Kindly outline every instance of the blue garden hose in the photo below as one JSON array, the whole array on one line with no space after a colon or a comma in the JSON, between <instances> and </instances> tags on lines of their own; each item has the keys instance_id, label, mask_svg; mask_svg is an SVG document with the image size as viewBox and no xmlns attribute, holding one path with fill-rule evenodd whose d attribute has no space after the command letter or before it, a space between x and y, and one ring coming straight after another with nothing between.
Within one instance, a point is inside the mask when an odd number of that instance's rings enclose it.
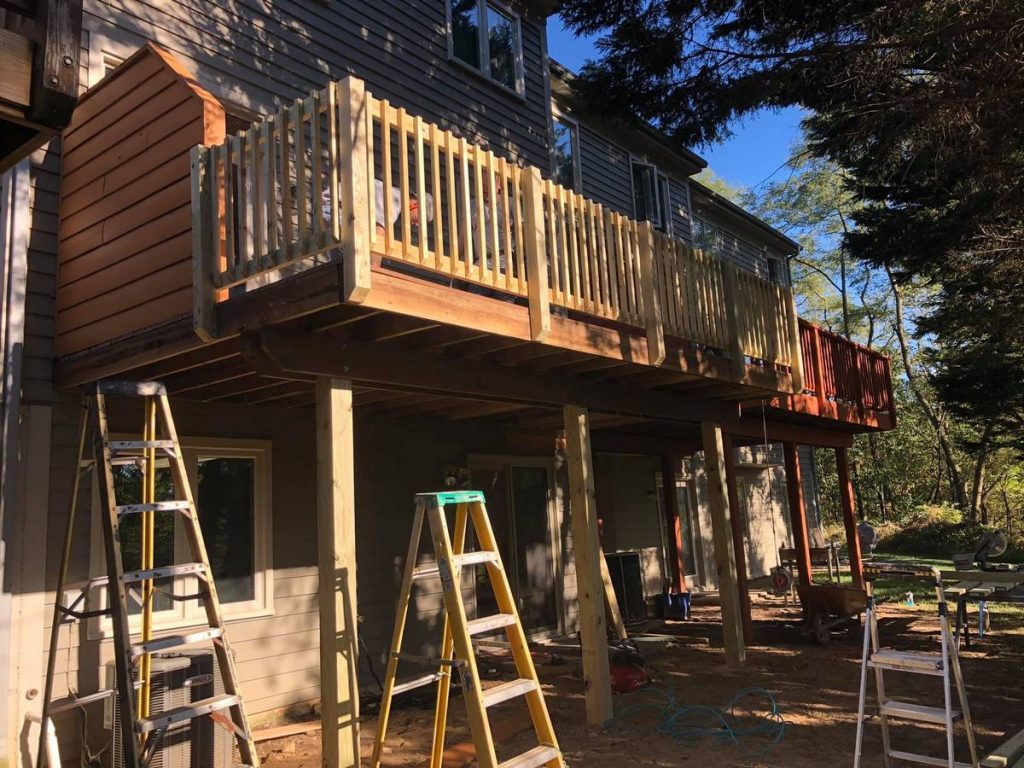
<instances>
[{"instance_id":1,"label":"blue garden hose","mask_svg":"<svg viewBox=\"0 0 1024 768\"><path fill-rule=\"evenodd\" d=\"M680 741L690 742L709 738L724 744L732 744L746 757L762 756L773 750L782 740L787 724L780 713L774 694L764 689L755 687L745 688L735 694L724 708L702 705L680 705L672 689L666 686L649 686L630 695L635 697L641 694L657 694L662 700L631 705L623 708L616 714L615 720L621 722L643 711L654 710L660 715L655 730ZM734 711L740 702L751 697L763 697L768 705L761 715L739 718ZM753 736L760 744L755 748L748 747L748 742Z\"/></svg>"}]
</instances>

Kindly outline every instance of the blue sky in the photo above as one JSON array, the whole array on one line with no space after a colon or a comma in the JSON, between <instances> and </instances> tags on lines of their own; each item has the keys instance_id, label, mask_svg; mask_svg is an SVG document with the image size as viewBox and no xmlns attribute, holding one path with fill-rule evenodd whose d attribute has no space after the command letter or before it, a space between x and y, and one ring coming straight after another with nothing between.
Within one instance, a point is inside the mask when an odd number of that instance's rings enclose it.
<instances>
[{"instance_id":1,"label":"blue sky","mask_svg":"<svg viewBox=\"0 0 1024 768\"><path fill-rule=\"evenodd\" d=\"M799 137L800 109L790 108L778 111L763 110L750 116L733 127L734 135L722 143L708 147L693 147L695 151L707 160L711 169L719 176L732 184L749 188L760 184L773 174L777 177L789 154L790 147ZM548 26L549 55L572 71L578 71L588 58L594 58L598 55L592 39L575 37L564 28L557 17L551 17Z\"/></svg>"}]
</instances>

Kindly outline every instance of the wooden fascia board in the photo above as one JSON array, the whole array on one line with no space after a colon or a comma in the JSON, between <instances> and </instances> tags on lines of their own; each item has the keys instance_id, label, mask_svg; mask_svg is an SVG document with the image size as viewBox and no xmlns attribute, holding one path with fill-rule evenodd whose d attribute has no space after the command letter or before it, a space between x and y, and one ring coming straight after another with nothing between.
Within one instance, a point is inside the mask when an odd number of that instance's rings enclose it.
<instances>
[{"instance_id":1,"label":"wooden fascia board","mask_svg":"<svg viewBox=\"0 0 1024 768\"><path fill-rule=\"evenodd\" d=\"M384 348L373 343L309 334L262 330L243 334L243 354L258 371L270 373L303 374L343 377L358 382L423 393L466 397L481 400L553 407L573 404L600 412L692 423L707 419L729 421L738 419L738 404L664 393L636 387L596 382L576 377L562 377L515 368L445 357L419 352Z\"/></svg>"}]
</instances>

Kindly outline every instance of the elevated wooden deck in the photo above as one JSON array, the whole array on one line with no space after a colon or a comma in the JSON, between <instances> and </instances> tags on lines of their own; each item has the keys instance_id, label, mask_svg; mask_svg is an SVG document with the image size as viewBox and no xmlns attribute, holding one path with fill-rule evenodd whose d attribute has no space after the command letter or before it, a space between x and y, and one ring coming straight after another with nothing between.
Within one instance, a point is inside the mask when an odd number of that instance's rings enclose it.
<instances>
[{"instance_id":1,"label":"elevated wooden deck","mask_svg":"<svg viewBox=\"0 0 1024 768\"><path fill-rule=\"evenodd\" d=\"M891 393L863 387L848 404L842 376L827 377L810 337L817 331L797 319L792 292L688 246L542 178L536 168L522 167L371 96L357 79L336 82L223 142L216 140L224 119L201 88L155 49L126 63L130 71L105 80L107 92L89 97L96 102L130 106L154 70L175 82L201 136L191 152L191 315L177 305L181 285L159 276L180 274L182 233L174 232L174 246L133 248L169 208L163 189L129 201L128 184L157 183L150 176L109 186L110 168L99 184L99 200L64 214L75 217L75 231L95 231L99 240L81 253L63 252L57 325L59 337L89 340L63 347L57 377L66 387L104 376L127 375L165 379L172 394L204 400L297 406L312 403L316 348L359 386L355 404L398 414L424 413L455 418L489 418L543 425L546 409L578 399L611 425L648 425L635 433L655 437L662 423L714 419L754 434L752 417L742 426L742 411L764 406L782 431L787 421L829 444L827 432L886 428L883 417L872 422L864 414L891 413ZM152 288L131 307L90 294L90 321L68 300L90 276L68 275L64 257L81 263L99 251L105 280L130 263L132 276ZM118 129L130 137L160 135L160 117L143 102L141 108L118 111ZM162 141L130 145L136 165L171 145ZM888 381L888 361L876 355L866 363L873 381ZM845 341L829 337L823 349L845 361ZM461 373L445 377L414 375L433 366ZM180 175L170 172L166 190L178 190ZM159 158L166 167L180 168L175 158ZM385 349L396 361L386 365L379 356Z\"/></svg>"}]
</instances>

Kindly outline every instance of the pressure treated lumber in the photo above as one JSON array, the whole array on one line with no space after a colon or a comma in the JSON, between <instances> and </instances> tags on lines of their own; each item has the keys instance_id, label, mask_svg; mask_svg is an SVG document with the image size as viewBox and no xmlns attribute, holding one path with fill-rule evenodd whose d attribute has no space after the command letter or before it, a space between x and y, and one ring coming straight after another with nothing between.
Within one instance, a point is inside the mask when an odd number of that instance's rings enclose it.
<instances>
[{"instance_id":1,"label":"pressure treated lumber","mask_svg":"<svg viewBox=\"0 0 1024 768\"><path fill-rule=\"evenodd\" d=\"M717 571L723 626L724 645L727 661L731 666L745 663L746 655L737 582L736 564L731 524L731 512L727 487L726 459L722 428L716 424L704 422L702 428L705 461L708 483L708 498L712 521L712 533Z\"/></svg>"},{"instance_id":2,"label":"pressure treated lumber","mask_svg":"<svg viewBox=\"0 0 1024 768\"><path fill-rule=\"evenodd\" d=\"M354 452L351 381L320 376L316 382L317 500L318 523L322 750L324 765L333 768L354 768L359 765L359 704L357 662L355 511L354 500Z\"/></svg>"},{"instance_id":3,"label":"pressure treated lumber","mask_svg":"<svg viewBox=\"0 0 1024 768\"><path fill-rule=\"evenodd\" d=\"M812 568L808 534L806 510L797 443L786 440L783 446L789 508L797 560L797 565L800 584L807 585L812 584Z\"/></svg>"},{"instance_id":4,"label":"pressure treated lumber","mask_svg":"<svg viewBox=\"0 0 1024 768\"><path fill-rule=\"evenodd\" d=\"M863 563L857 524L853 490L849 468L848 450L844 448L836 448L836 458L842 511L847 542L848 553L853 585L858 588L863 588Z\"/></svg>"},{"instance_id":5,"label":"pressure treated lumber","mask_svg":"<svg viewBox=\"0 0 1024 768\"><path fill-rule=\"evenodd\" d=\"M589 725L603 725L613 718L607 635L603 594L604 586L600 565L601 550L598 536L595 486L590 438L589 416L586 409L570 405L563 409L566 433L566 450L569 475L569 499L576 563L581 641L587 721Z\"/></svg>"}]
</instances>

